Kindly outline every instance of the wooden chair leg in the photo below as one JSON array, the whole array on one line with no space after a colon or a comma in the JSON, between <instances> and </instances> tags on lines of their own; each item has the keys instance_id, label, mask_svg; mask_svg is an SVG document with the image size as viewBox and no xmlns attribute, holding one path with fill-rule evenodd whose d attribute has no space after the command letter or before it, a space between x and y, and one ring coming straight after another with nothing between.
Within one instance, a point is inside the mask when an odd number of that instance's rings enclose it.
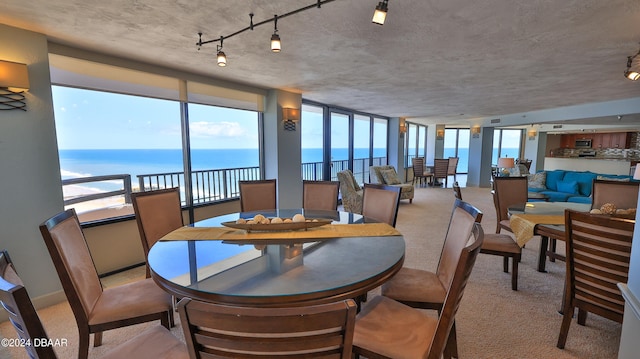
<instances>
[{"instance_id":1,"label":"wooden chair leg","mask_svg":"<svg viewBox=\"0 0 640 359\"><path fill-rule=\"evenodd\" d=\"M90 334L88 328L79 328L79 336L78 355L78 359L87 359L89 350ZM94 338L95 340L95 335Z\"/></svg>"},{"instance_id":2,"label":"wooden chair leg","mask_svg":"<svg viewBox=\"0 0 640 359\"><path fill-rule=\"evenodd\" d=\"M503 259L503 272L508 273L509 269L508 267L509 263L509 258L508 256L504 256Z\"/></svg>"},{"instance_id":3,"label":"wooden chair leg","mask_svg":"<svg viewBox=\"0 0 640 359\"><path fill-rule=\"evenodd\" d=\"M515 256L513 257L512 258L512 290L517 291L518 275L518 265L521 256Z\"/></svg>"},{"instance_id":4,"label":"wooden chair leg","mask_svg":"<svg viewBox=\"0 0 640 359\"><path fill-rule=\"evenodd\" d=\"M557 344L557 348L564 349L566 341L572 318L572 315L574 311L574 306L569 308L565 308L559 336Z\"/></svg>"},{"instance_id":5,"label":"wooden chair leg","mask_svg":"<svg viewBox=\"0 0 640 359\"><path fill-rule=\"evenodd\" d=\"M587 311L583 310L584 309L579 309L578 312L578 317L577 321L579 325L585 326L586 324L587 315Z\"/></svg>"},{"instance_id":6,"label":"wooden chair leg","mask_svg":"<svg viewBox=\"0 0 640 359\"><path fill-rule=\"evenodd\" d=\"M98 347L102 345L102 333L104 332L97 332L95 333L94 334L94 347Z\"/></svg>"}]
</instances>

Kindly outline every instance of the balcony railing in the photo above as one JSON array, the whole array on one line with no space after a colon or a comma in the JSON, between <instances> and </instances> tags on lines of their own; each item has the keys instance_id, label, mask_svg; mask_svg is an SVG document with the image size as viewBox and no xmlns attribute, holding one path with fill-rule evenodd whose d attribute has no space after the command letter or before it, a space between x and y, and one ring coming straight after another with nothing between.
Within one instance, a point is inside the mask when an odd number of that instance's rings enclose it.
<instances>
[{"instance_id":1,"label":"balcony railing","mask_svg":"<svg viewBox=\"0 0 640 359\"><path fill-rule=\"evenodd\" d=\"M260 167L246 167L242 168L202 170L192 171L193 204L201 204L239 197L239 189L238 182L244 180L255 180L260 179ZM98 176L68 179L62 180L63 186L108 181L122 181L121 190L66 196L64 202L65 206L93 200L124 196L124 203L131 203L131 195L132 191L131 176L127 174L116 175ZM184 188L185 181L184 172L169 172L167 173L144 174L137 176L140 191L146 191L176 187L181 188L181 198L185 199ZM302 179L307 180L322 180L322 162L302 163ZM361 183L369 182L369 167L367 158L354 159L353 173L357 181ZM337 172L348 169L348 160L341 160L331 162L331 180L337 180ZM386 164L386 157L376 157L372 159L374 165Z\"/></svg>"}]
</instances>

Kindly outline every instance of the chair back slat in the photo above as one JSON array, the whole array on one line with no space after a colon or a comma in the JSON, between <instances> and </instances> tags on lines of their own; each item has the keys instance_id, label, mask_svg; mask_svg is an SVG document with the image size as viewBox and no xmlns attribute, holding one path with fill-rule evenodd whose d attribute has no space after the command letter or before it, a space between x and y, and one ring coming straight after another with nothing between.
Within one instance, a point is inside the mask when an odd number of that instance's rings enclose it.
<instances>
[{"instance_id":1,"label":"chair back slat","mask_svg":"<svg viewBox=\"0 0 640 359\"><path fill-rule=\"evenodd\" d=\"M264 210L277 209L276 188L276 179L271 179L267 180L239 181L240 198L241 212L247 212Z\"/></svg>"},{"instance_id":2,"label":"chair back slat","mask_svg":"<svg viewBox=\"0 0 640 359\"><path fill-rule=\"evenodd\" d=\"M27 292L15 270L6 251L0 251L0 304L6 310L10 322L16 331L18 340L19 338L24 343L33 343L24 347L29 358L36 359L55 359L56 356L52 346L40 345L34 345L34 339L46 341L48 337Z\"/></svg>"},{"instance_id":3,"label":"chair back slat","mask_svg":"<svg viewBox=\"0 0 640 359\"><path fill-rule=\"evenodd\" d=\"M353 344L353 329L355 324L356 306L354 300L303 307L274 308L236 307L201 302L184 297L178 306L188 347L194 358L216 357L223 358L323 357L330 358L350 358Z\"/></svg>"},{"instance_id":4,"label":"chair back slat","mask_svg":"<svg viewBox=\"0 0 640 359\"><path fill-rule=\"evenodd\" d=\"M363 201L363 207L362 214L366 217L372 218L395 227L396 223L400 197L401 187L389 186L377 184L364 184Z\"/></svg>"},{"instance_id":5,"label":"chair back slat","mask_svg":"<svg viewBox=\"0 0 640 359\"><path fill-rule=\"evenodd\" d=\"M303 180L303 209L328 210L334 211L337 210L339 188L340 184L338 181L317 181Z\"/></svg>"}]
</instances>

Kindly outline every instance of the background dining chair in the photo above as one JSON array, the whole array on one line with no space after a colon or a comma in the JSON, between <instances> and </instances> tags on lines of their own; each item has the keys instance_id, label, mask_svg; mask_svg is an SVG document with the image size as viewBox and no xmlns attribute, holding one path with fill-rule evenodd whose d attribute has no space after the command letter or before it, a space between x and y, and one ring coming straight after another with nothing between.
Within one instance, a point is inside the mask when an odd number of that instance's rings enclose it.
<instances>
[{"instance_id":1,"label":"background dining chair","mask_svg":"<svg viewBox=\"0 0 640 359\"><path fill-rule=\"evenodd\" d=\"M180 197L179 188L174 188L132 193L131 198L138 227L146 261L150 249L158 240L170 232L183 226L183 220ZM146 277L150 278L150 271L147 263L146 270Z\"/></svg>"},{"instance_id":2,"label":"background dining chair","mask_svg":"<svg viewBox=\"0 0 640 359\"><path fill-rule=\"evenodd\" d=\"M439 315L437 319L416 309L384 296L377 296L364 306L356 319L354 338L354 353L369 358L426 358L433 359L458 357L455 347L455 317L464 293L465 287L474 265L483 240L483 231L479 223L472 223L471 240L467 237L458 239L465 244L454 257L448 259L447 267L451 272L451 280L446 286L443 304Z\"/></svg>"},{"instance_id":3,"label":"background dining chair","mask_svg":"<svg viewBox=\"0 0 640 359\"><path fill-rule=\"evenodd\" d=\"M588 311L608 319L622 323L625 303L617 283L627 283L631 250L635 221L624 219L567 210L565 214L566 246L566 271L567 275L563 311L563 317L557 347L564 349L569 329L575 309L578 308L578 324L585 325Z\"/></svg>"},{"instance_id":4,"label":"background dining chair","mask_svg":"<svg viewBox=\"0 0 640 359\"><path fill-rule=\"evenodd\" d=\"M425 166L424 157L412 157L413 177L412 184L415 185L417 179L420 185L426 182L431 183L433 180L433 172L427 171Z\"/></svg>"},{"instance_id":5,"label":"background dining chair","mask_svg":"<svg viewBox=\"0 0 640 359\"><path fill-rule=\"evenodd\" d=\"M261 180L239 181L240 200L241 212L247 212L274 209L277 209L276 190L276 179L270 179L268 180Z\"/></svg>"},{"instance_id":6,"label":"background dining chair","mask_svg":"<svg viewBox=\"0 0 640 359\"><path fill-rule=\"evenodd\" d=\"M479 253L501 256L503 257L503 271L508 274L509 268L509 258L512 258L512 290L517 290L518 274L518 265L521 259L522 249L514 240L510 235L495 233L485 233L482 247ZM462 201L462 193L457 181L453 186L455 198ZM478 220L481 220L482 216L478 216Z\"/></svg>"},{"instance_id":7,"label":"background dining chair","mask_svg":"<svg viewBox=\"0 0 640 359\"><path fill-rule=\"evenodd\" d=\"M434 178L434 184L440 179L444 179L444 184L447 188L448 184L449 159L434 159L434 172L433 170Z\"/></svg>"},{"instance_id":8,"label":"background dining chair","mask_svg":"<svg viewBox=\"0 0 640 359\"><path fill-rule=\"evenodd\" d=\"M337 177L339 181L342 204L345 211L360 214L362 214L363 198L363 190L356 181L353 173L349 170L345 170L343 171L337 172Z\"/></svg>"},{"instance_id":9,"label":"background dining chair","mask_svg":"<svg viewBox=\"0 0 640 359\"><path fill-rule=\"evenodd\" d=\"M640 187L640 182L626 182L594 179L592 189L592 209L600 209L603 204L608 203L612 203L619 209L637 208L638 195Z\"/></svg>"},{"instance_id":10,"label":"background dining chair","mask_svg":"<svg viewBox=\"0 0 640 359\"><path fill-rule=\"evenodd\" d=\"M40 225L40 230L49 252L76 320L79 333L79 358L87 359L90 333L94 333L94 346L101 346L103 331L151 321L158 320L167 328L173 324L173 314L171 296L156 285L151 278L133 282L124 285L103 289L74 208L60 213Z\"/></svg>"},{"instance_id":11,"label":"background dining chair","mask_svg":"<svg viewBox=\"0 0 640 359\"><path fill-rule=\"evenodd\" d=\"M357 307L352 299L340 302L308 306L281 308L237 307L198 301L185 297L177 304L186 342L191 358L235 358L240 357L245 358L306 357L320 357L350 359L352 351L353 332Z\"/></svg>"},{"instance_id":12,"label":"background dining chair","mask_svg":"<svg viewBox=\"0 0 640 359\"><path fill-rule=\"evenodd\" d=\"M452 176L454 177L454 181L456 181L457 170L457 166L459 161L459 158L457 157L449 157L448 168L448 173L447 171L448 176Z\"/></svg>"},{"instance_id":13,"label":"background dining chair","mask_svg":"<svg viewBox=\"0 0 640 359\"><path fill-rule=\"evenodd\" d=\"M33 343L24 347L30 359L53 359L57 357L52 345L36 345L35 339L40 343L47 343L49 338L22 282L15 270L6 251L0 251L0 302L8 314L10 322L14 327L19 338L24 343ZM151 327L140 334L110 350L100 358L107 359L132 358L146 358L150 359L161 358L168 358L185 359L189 357L185 344L160 325Z\"/></svg>"},{"instance_id":14,"label":"background dining chair","mask_svg":"<svg viewBox=\"0 0 640 359\"><path fill-rule=\"evenodd\" d=\"M497 221L496 233L500 233L501 229L504 229L510 232L514 232L511 228L508 213L508 208L514 205L527 203L528 199L528 181L527 177L493 177L493 188L492 195L493 195Z\"/></svg>"},{"instance_id":15,"label":"background dining chair","mask_svg":"<svg viewBox=\"0 0 640 359\"><path fill-rule=\"evenodd\" d=\"M395 227L400 199L401 188L397 187L377 184L364 184L362 215L388 224Z\"/></svg>"},{"instance_id":16,"label":"background dining chair","mask_svg":"<svg viewBox=\"0 0 640 359\"><path fill-rule=\"evenodd\" d=\"M326 210L333 211L337 210L339 189L340 183L337 181L319 181L303 180L303 208L307 209Z\"/></svg>"},{"instance_id":17,"label":"background dining chair","mask_svg":"<svg viewBox=\"0 0 640 359\"><path fill-rule=\"evenodd\" d=\"M391 279L382 285L382 295L415 308L436 310L440 312L447 296L447 289L451 284L457 259L470 238L475 223L480 221L482 214L479 209L463 201L455 200L439 261L435 272L425 270L406 267L401 268ZM451 333L454 353L457 357L455 326Z\"/></svg>"}]
</instances>

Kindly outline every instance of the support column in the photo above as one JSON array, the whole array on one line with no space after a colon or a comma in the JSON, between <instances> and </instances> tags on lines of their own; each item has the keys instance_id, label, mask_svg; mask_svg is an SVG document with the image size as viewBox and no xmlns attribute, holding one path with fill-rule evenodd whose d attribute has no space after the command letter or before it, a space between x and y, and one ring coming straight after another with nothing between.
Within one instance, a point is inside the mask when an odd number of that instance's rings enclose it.
<instances>
[{"instance_id":1,"label":"support column","mask_svg":"<svg viewBox=\"0 0 640 359\"><path fill-rule=\"evenodd\" d=\"M491 187L491 173L493 142L493 128L482 127L480 136L477 138L470 138L469 149L469 158L468 160L469 166L467 178L467 186L472 187Z\"/></svg>"},{"instance_id":2,"label":"support column","mask_svg":"<svg viewBox=\"0 0 640 359\"><path fill-rule=\"evenodd\" d=\"M269 90L265 101L263 142L264 146L264 157L265 179L277 178L277 203L279 208L298 208L302 206L301 142L300 117L302 102L301 95L280 90ZM295 124L295 129L285 128L282 108L292 108L298 110L298 120Z\"/></svg>"}]
</instances>

